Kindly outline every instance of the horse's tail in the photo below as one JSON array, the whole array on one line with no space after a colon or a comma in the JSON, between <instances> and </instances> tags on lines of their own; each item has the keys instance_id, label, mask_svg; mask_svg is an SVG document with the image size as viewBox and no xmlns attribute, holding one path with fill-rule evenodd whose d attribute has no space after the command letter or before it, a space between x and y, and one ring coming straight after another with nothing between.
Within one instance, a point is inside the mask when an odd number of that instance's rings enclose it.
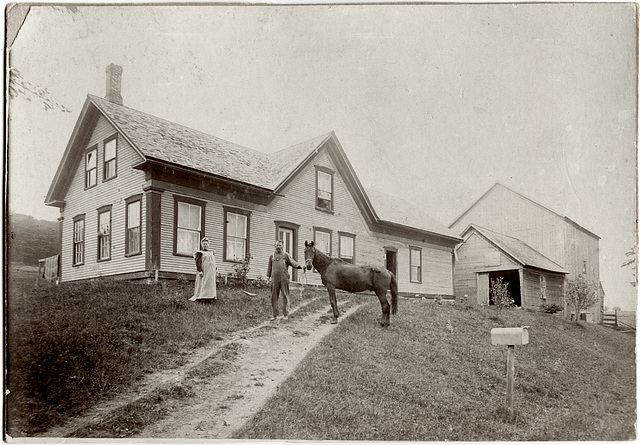
<instances>
[{"instance_id":1,"label":"horse's tail","mask_svg":"<svg viewBox=\"0 0 640 445\"><path fill-rule=\"evenodd\" d=\"M396 314L398 309L398 295L397 280L395 274L394 274L390 272L391 277L390 288L392 298L391 299L391 304L392 314Z\"/></svg>"}]
</instances>

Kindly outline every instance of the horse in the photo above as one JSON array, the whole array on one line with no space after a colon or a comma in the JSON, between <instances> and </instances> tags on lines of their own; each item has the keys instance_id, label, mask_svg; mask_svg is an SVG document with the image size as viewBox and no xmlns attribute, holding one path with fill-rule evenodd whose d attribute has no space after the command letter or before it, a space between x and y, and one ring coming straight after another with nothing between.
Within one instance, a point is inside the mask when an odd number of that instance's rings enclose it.
<instances>
[{"instance_id":1,"label":"horse","mask_svg":"<svg viewBox=\"0 0 640 445\"><path fill-rule=\"evenodd\" d=\"M339 258L334 258L316 249L313 241L309 242L305 241L304 257L307 270L311 270L312 266L320 273L322 281L328 291L333 314L332 324L336 324L339 316L336 297L336 288L350 292L374 291L380 301L382 313L381 327L387 327L390 323L390 311L395 315L397 311L398 294L397 289L397 279L393 273L385 269L374 266L362 265L354 265L346 262ZM391 306L386 298L387 290L391 290Z\"/></svg>"}]
</instances>

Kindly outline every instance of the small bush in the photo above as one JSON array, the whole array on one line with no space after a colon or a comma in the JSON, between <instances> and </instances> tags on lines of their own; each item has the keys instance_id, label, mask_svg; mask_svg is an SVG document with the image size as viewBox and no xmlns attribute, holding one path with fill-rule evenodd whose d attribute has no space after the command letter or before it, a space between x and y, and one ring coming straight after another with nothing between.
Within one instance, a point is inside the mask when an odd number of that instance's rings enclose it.
<instances>
[{"instance_id":1,"label":"small bush","mask_svg":"<svg viewBox=\"0 0 640 445\"><path fill-rule=\"evenodd\" d=\"M544 303L546 304L542 304L540 310L545 313L552 314L553 314L564 311L562 307L556 304L550 303L552 304L548 304Z\"/></svg>"},{"instance_id":2,"label":"small bush","mask_svg":"<svg viewBox=\"0 0 640 445\"><path fill-rule=\"evenodd\" d=\"M504 308L511 307L515 306L515 302L511 296L511 294L508 290L508 282L503 282L503 277L499 277L491 280L490 291L490 302L494 305L499 308Z\"/></svg>"}]
</instances>

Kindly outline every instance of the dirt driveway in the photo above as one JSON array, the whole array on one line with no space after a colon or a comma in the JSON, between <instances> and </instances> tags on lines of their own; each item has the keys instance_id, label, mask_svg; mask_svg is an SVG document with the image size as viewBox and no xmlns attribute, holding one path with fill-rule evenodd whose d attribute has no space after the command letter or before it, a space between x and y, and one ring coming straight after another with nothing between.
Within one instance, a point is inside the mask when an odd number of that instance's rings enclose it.
<instances>
[{"instance_id":1,"label":"dirt driveway","mask_svg":"<svg viewBox=\"0 0 640 445\"><path fill-rule=\"evenodd\" d=\"M117 409L148 396L161 388L169 388L178 384L189 387L193 396L168 400L163 408L169 413L161 419L149 425L139 434L127 435L125 430L122 437L152 439L228 439L252 417L315 345L335 328L325 306L322 310L299 316L293 311L288 320L280 319L275 322L265 322L256 327L238 332L208 347L194 351L187 364L180 368L156 373L149 376L138 389L99 406L80 418L75 419L62 427L48 431L45 436L53 438L67 437L80 430L86 430L105 421ZM341 323L361 306L353 304L341 307ZM118 437L101 435L87 437Z\"/></svg>"}]
</instances>

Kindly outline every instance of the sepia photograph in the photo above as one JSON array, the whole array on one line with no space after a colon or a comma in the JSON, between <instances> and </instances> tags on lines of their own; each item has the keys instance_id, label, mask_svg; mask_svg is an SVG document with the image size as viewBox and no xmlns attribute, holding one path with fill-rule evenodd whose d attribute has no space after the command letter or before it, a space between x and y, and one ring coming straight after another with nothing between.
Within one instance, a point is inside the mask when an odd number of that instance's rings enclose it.
<instances>
[{"instance_id":1,"label":"sepia photograph","mask_svg":"<svg viewBox=\"0 0 640 445\"><path fill-rule=\"evenodd\" d=\"M637 3L288 2L176 3L12 3L5 5L4 358L3 440L7 442L126 441L212 442L291 441L439 442L628 441L637 439L636 319L638 228L638 7Z\"/></svg>"}]
</instances>

